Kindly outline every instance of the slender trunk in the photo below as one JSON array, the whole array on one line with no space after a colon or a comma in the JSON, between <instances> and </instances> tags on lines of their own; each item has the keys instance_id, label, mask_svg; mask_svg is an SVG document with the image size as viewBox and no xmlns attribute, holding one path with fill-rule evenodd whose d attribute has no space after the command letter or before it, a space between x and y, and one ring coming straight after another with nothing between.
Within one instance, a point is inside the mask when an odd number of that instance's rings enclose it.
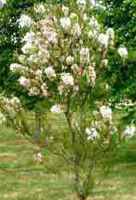
<instances>
[{"instance_id":1,"label":"slender trunk","mask_svg":"<svg viewBox=\"0 0 136 200\"><path fill-rule=\"evenodd\" d=\"M80 173L79 169L80 161L80 157L75 147L76 143L76 134L74 130L73 129L71 122L71 117L69 113L67 113L65 114L69 128L71 135L71 141L73 149L73 165L74 181L74 185L75 191L77 194L77 198L80 200L86 200L87 198L82 195L80 191Z\"/></svg>"},{"instance_id":2,"label":"slender trunk","mask_svg":"<svg viewBox=\"0 0 136 200\"><path fill-rule=\"evenodd\" d=\"M37 142L39 142L41 134L41 113L40 112L36 112L35 115L35 127L34 140Z\"/></svg>"},{"instance_id":3,"label":"slender trunk","mask_svg":"<svg viewBox=\"0 0 136 200\"><path fill-rule=\"evenodd\" d=\"M77 198L80 200L87 200L87 197L81 192L80 175L80 160L81 158L79 153L76 147L77 143L76 136L76 132L73 127L72 124L72 115L70 111L71 96L69 94L67 101L67 109L65 113L65 115L69 129L71 136L71 143L73 151L73 166L74 182L74 188L77 195Z\"/></svg>"},{"instance_id":4,"label":"slender trunk","mask_svg":"<svg viewBox=\"0 0 136 200\"><path fill-rule=\"evenodd\" d=\"M85 197L81 197L83 196L79 197L79 200L87 200L87 198Z\"/></svg>"}]
</instances>

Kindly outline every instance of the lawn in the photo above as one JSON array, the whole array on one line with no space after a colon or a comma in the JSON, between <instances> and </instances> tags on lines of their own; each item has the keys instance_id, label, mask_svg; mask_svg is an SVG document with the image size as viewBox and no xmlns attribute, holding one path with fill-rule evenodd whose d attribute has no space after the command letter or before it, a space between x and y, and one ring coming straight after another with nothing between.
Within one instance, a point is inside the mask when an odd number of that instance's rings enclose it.
<instances>
[{"instance_id":1,"label":"lawn","mask_svg":"<svg viewBox=\"0 0 136 200\"><path fill-rule=\"evenodd\" d=\"M10 129L1 128L0 131L0 200L8 199L9 200L76 200L76 198L72 192L71 193L70 175L64 172L56 173L49 169L49 162L51 162L55 165L54 159L48 157L48 154L46 154L46 148L43 152L44 158L44 164L39 164L34 161L34 155L38 150L38 146L31 144L27 141L21 136ZM99 187L95 188L93 194L93 200L136 200L136 140L132 140L121 147L119 158L114 168L110 174L104 179Z\"/></svg>"}]
</instances>

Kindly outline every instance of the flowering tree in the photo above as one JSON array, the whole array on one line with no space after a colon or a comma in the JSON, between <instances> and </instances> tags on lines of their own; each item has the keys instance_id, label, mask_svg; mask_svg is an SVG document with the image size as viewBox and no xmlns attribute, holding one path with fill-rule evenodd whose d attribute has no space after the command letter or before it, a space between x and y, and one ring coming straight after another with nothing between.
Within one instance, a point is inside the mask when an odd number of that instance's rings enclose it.
<instances>
[{"instance_id":1,"label":"flowering tree","mask_svg":"<svg viewBox=\"0 0 136 200\"><path fill-rule=\"evenodd\" d=\"M109 65L108 63L115 54L117 59L121 59L122 63L127 57L128 53L126 47L120 46L117 51L114 44L115 37L113 28L104 29L93 14L93 9L95 5L95 1L78 0L77 2L69 1L68 6L52 5L42 5L34 7L34 10L37 14L34 19L24 15L18 20L20 27L26 27L30 29L23 38L23 42L22 53L18 55L18 62L10 65L10 70L19 75L18 83L21 85L23 90L27 92L30 97L34 97L38 100L41 99L51 105L52 103L51 112L64 115L67 124L68 134L62 134L59 147L59 152L67 161L74 177L74 187L78 197L81 200L86 200L93 188L96 169L101 166L103 170L110 163L110 159L115 152L118 142L118 135L119 131L114 120L110 98L111 84L108 80L107 73ZM128 127L125 136L131 132ZM131 128L134 134L135 130Z\"/></svg>"}]
</instances>

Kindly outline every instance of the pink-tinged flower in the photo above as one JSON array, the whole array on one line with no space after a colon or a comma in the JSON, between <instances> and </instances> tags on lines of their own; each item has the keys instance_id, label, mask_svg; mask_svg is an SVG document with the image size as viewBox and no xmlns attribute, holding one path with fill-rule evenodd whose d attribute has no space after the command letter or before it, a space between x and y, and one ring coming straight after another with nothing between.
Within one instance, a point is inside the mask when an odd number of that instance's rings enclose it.
<instances>
[{"instance_id":1,"label":"pink-tinged flower","mask_svg":"<svg viewBox=\"0 0 136 200\"><path fill-rule=\"evenodd\" d=\"M28 88L30 85L30 80L27 78L23 76L22 75L19 79L19 82L21 86Z\"/></svg>"},{"instance_id":2,"label":"pink-tinged flower","mask_svg":"<svg viewBox=\"0 0 136 200\"><path fill-rule=\"evenodd\" d=\"M49 42L53 44L57 44L58 40L57 33L55 31L49 30L45 30L43 33L46 37L48 41Z\"/></svg>"}]
</instances>

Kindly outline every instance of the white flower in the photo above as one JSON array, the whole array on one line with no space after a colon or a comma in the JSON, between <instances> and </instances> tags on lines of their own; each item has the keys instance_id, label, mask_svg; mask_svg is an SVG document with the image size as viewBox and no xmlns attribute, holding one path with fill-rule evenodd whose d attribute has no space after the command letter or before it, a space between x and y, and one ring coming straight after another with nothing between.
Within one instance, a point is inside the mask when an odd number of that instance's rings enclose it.
<instances>
[{"instance_id":1,"label":"white flower","mask_svg":"<svg viewBox=\"0 0 136 200\"><path fill-rule=\"evenodd\" d=\"M27 42L21 49L24 54L29 54L32 50L34 47L32 44L33 43L29 43Z\"/></svg>"},{"instance_id":2,"label":"white flower","mask_svg":"<svg viewBox=\"0 0 136 200\"><path fill-rule=\"evenodd\" d=\"M123 58L127 58L128 56L128 51L126 47L119 47L118 50L118 54Z\"/></svg>"},{"instance_id":3,"label":"white flower","mask_svg":"<svg viewBox=\"0 0 136 200\"><path fill-rule=\"evenodd\" d=\"M41 3L37 4L34 8L35 12L39 14L43 14L45 12L45 8L43 4Z\"/></svg>"},{"instance_id":4,"label":"white flower","mask_svg":"<svg viewBox=\"0 0 136 200\"><path fill-rule=\"evenodd\" d=\"M69 12L69 8L63 5L62 8L62 10L65 16L68 16Z\"/></svg>"},{"instance_id":5,"label":"white flower","mask_svg":"<svg viewBox=\"0 0 136 200\"><path fill-rule=\"evenodd\" d=\"M67 66L68 65L72 65L74 61L74 58L72 56L68 56L66 59Z\"/></svg>"},{"instance_id":6,"label":"white flower","mask_svg":"<svg viewBox=\"0 0 136 200\"><path fill-rule=\"evenodd\" d=\"M35 62L35 64L39 63L39 56L38 58L37 54L32 54L34 55L31 55L28 57L27 58L28 63L30 64L34 64Z\"/></svg>"},{"instance_id":7,"label":"white flower","mask_svg":"<svg viewBox=\"0 0 136 200\"><path fill-rule=\"evenodd\" d=\"M64 17L60 19L60 23L63 29L66 31L70 30L71 26L71 21L69 17Z\"/></svg>"},{"instance_id":8,"label":"white flower","mask_svg":"<svg viewBox=\"0 0 136 200\"><path fill-rule=\"evenodd\" d=\"M94 0L90 0L91 5L94 6L96 5L96 1Z\"/></svg>"},{"instance_id":9,"label":"white flower","mask_svg":"<svg viewBox=\"0 0 136 200\"><path fill-rule=\"evenodd\" d=\"M127 126L123 133L123 135L130 138L133 137L136 132L136 127L133 125L129 125L131 126Z\"/></svg>"},{"instance_id":10,"label":"white flower","mask_svg":"<svg viewBox=\"0 0 136 200\"><path fill-rule=\"evenodd\" d=\"M63 86L62 84L58 86L58 90L60 95L62 95L64 91L64 84Z\"/></svg>"},{"instance_id":11,"label":"white flower","mask_svg":"<svg viewBox=\"0 0 136 200\"><path fill-rule=\"evenodd\" d=\"M10 102L13 106L16 105L20 105L21 104L19 98L17 97L13 97L10 101Z\"/></svg>"},{"instance_id":12,"label":"white flower","mask_svg":"<svg viewBox=\"0 0 136 200\"><path fill-rule=\"evenodd\" d=\"M108 59L104 59L101 61L103 66L106 67L108 64Z\"/></svg>"},{"instance_id":13,"label":"white flower","mask_svg":"<svg viewBox=\"0 0 136 200\"><path fill-rule=\"evenodd\" d=\"M81 29L79 24L77 23L76 22L73 26L71 32L72 30L72 34L76 37L79 37L81 34Z\"/></svg>"},{"instance_id":14,"label":"white flower","mask_svg":"<svg viewBox=\"0 0 136 200\"><path fill-rule=\"evenodd\" d=\"M83 63L88 63L90 61L90 57L89 48L82 48L80 51L80 62Z\"/></svg>"},{"instance_id":15,"label":"white flower","mask_svg":"<svg viewBox=\"0 0 136 200\"><path fill-rule=\"evenodd\" d=\"M106 32L107 36L108 34L109 39L114 40L115 36L115 32L114 32L113 28L108 28Z\"/></svg>"},{"instance_id":16,"label":"white flower","mask_svg":"<svg viewBox=\"0 0 136 200\"><path fill-rule=\"evenodd\" d=\"M98 35L98 32L94 29L95 30L90 30L88 33L88 37L91 39L96 39Z\"/></svg>"},{"instance_id":17,"label":"white flower","mask_svg":"<svg viewBox=\"0 0 136 200\"><path fill-rule=\"evenodd\" d=\"M113 119L112 118L112 109L108 106L103 105L103 106L100 107L100 113L104 119L109 120Z\"/></svg>"},{"instance_id":18,"label":"white flower","mask_svg":"<svg viewBox=\"0 0 136 200\"><path fill-rule=\"evenodd\" d=\"M93 66L89 66L88 68L89 72L89 77L92 83L92 86L95 86L96 77L96 73L94 67Z\"/></svg>"},{"instance_id":19,"label":"white flower","mask_svg":"<svg viewBox=\"0 0 136 200\"><path fill-rule=\"evenodd\" d=\"M3 8L6 3L6 0L0 0L0 8Z\"/></svg>"},{"instance_id":20,"label":"white flower","mask_svg":"<svg viewBox=\"0 0 136 200\"><path fill-rule=\"evenodd\" d=\"M16 21L20 24L19 25L20 28L29 27L31 26L33 22L31 18L32 17L27 16L29 15L22 14L21 17Z\"/></svg>"},{"instance_id":21,"label":"white flower","mask_svg":"<svg viewBox=\"0 0 136 200\"><path fill-rule=\"evenodd\" d=\"M84 21L88 21L89 18L88 17L86 13L84 13L83 18Z\"/></svg>"},{"instance_id":22,"label":"white flower","mask_svg":"<svg viewBox=\"0 0 136 200\"><path fill-rule=\"evenodd\" d=\"M39 79L40 78L41 80L42 76L42 71L43 70L39 69L35 71L36 78Z\"/></svg>"},{"instance_id":23,"label":"white flower","mask_svg":"<svg viewBox=\"0 0 136 200\"><path fill-rule=\"evenodd\" d=\"M25 67L20 64L16 63L12 63L10 66L10 70L13 72L16 72L24 69Z\"/></svg>"},{"instance_id":24,"label":"white flower","mask_svg":"<svg viewBox=\"0 0 136 200\"><path fill-rule=\"evenodd\" d=\"M57 33L53 31L49 30L45 30L47 31L43 31L45 32L43 33L46 37L48 41L54 44L56 44L58 41Z\"/></svg>"},{"instance_id":25,"label":"white flower","mask_svg":"<svg viewBox=\"0 0 136 200\"><path fill-rule=\"evenodd\" d=\"M107 48L109 43L109 36L106 34L101 33L98 37L98 41L102 47Z\"/></svg>"},{"instance_id":26,"label":"white flower","mask_svg":"<svg viewBox=\"0 0 136 200\"><path fill-rule=\"evenodd\" d=\"M79 21L78 20L78 15L75 13L71 13L70 15L70 19L75 22Z\"/></svg>"},{"instance_id":27,"label":"white flower","mask_svg":"<svg viewBox=\"0 0 136 200\"><path fill-rule=\"evenodd\" d=\"M30 80L23 76L22 75L19 79L19 82L21 86L26 87L26 88L30 86Z\"/></svg>"},{"instance_id":28,"label":"white flower","mask_svg":"<svg viewBox=\"0 0 136 200\"><path fill-rule=\"evenodd\" d=\"M49 96L48 95L47 87L46 83L44 83L41 85L42 95L45 97Z\"/></svg>"},{"instance_id":29,"label":"white flower","mask_svg":"<svg viewBox=\"0 0 136 200\"><path fill-rule=\"evenodd\" d=\"M34 161L41 163L43 161L43 157L41 153L40 152L34 155Z\"/></svg>"},{"instance_id":30,"label":"white flower","mask_svg":"<svg viewBox=\"0 0 136 200\"><path fill-rule=\"evenodd\" d=\"M69 73L62 73L61 76L62 82L63 80L64 85L68 85L73 86L74 84L74 80L73 76Z\"/></svg>"},{"instance_id":31,"label":"white flower","mask_svg":"<svg viewBox=\"0 0 136 200\"><path fill-rule=\"evenodd\" d=\"M51 107L51 112L54 113L62 113L62 110L60 105L58 104L54 105Z\"/></svg>"},{"instance_id":32,"label":"white flower","mask_svg":"<svg viewBox=\"0 0 136 200\"><path fill-rule=\"evenodd\" d=\"M80 5L86 5L86 0L77 0L77 4Z\"/></svg>"},{"instance_id":33,"label":"white flower","mask_svg":"<svg viewBox=\"0 0 136 200\"><path fill-rule=\"evenodd\" d=\"M35 41L35 33L31 31L29 33L28 31L22 40L22 42L24 42L31 43Z\"/></svg>"},{"instance_id":34,"label":"white flower","mask_svg":"<svg viewBox=\"0 0 136 200\"><path fill-rule=\"evenodd\" d=\"M6 119L3 113L0 112L0 124L4 123L6 120Z\"/></svg>"},{"instance_id":35,"label":"white flower","mask_svg":"<svg viewBox=\"0 0 136 200\"><path fill-rule=\"evenodd\" d=\"M46 68L44 72L45 72L45 73L49 79L57 77L56 76L56 75L55 71L52 66L50 66Z\"/></svg>"},{"instance_id":36,"label":"white flower","mask_svg":"<svg viewBox=\"0 0 136 200\"><path fill-rule=\"evenodd\" d=\"M93 15L90 20L89 24L93 31L96 30L97 32L100 28L100 26L97 20Z\"/></svg>"},{"instance_id":37,"label":"white flower","mask_svg":"<svg viewBox=\"0 0 136 200\"><path fill-rule=\"evenodd\" d=\"M103 10L106 10L106 6L102 5L100 1L100 3L97 2L95 5L97 9L105 11Z\"/></svg>"},{"instance_id":38,"label":"white flower","mask_svg":"<svg viewBox=\"0 0 136 200\"><path fill-rule=\"evenodd\" d=\"M36 96L40 94L40 92L39 88L35 87L31 87L33 88L30 88L29 92L29 96Z\"/></svg>"},{"instance_id":39,"label":"white flower","mask_svg":"<svg viewBox=\"0 0 136 200\"><path fill-rule=\"evenodd\" d=\"M98 138L99 136L98 132L97 132L96 128L92 127L88 128L87 129L86 127L85 132L87 135L87 139L90 140L94 140Z\"/></svg>"},{"instance_id":40,"label":"white flower","mask_svg":"<svg viewBox=\"0 0 136 200\"><path fill-rule=\"evenodd\" d=\"M72 71L75 73L77 73L79 70L79 66L77 64L73 64L71 67Z\"/></svg>"}]
</instances>

